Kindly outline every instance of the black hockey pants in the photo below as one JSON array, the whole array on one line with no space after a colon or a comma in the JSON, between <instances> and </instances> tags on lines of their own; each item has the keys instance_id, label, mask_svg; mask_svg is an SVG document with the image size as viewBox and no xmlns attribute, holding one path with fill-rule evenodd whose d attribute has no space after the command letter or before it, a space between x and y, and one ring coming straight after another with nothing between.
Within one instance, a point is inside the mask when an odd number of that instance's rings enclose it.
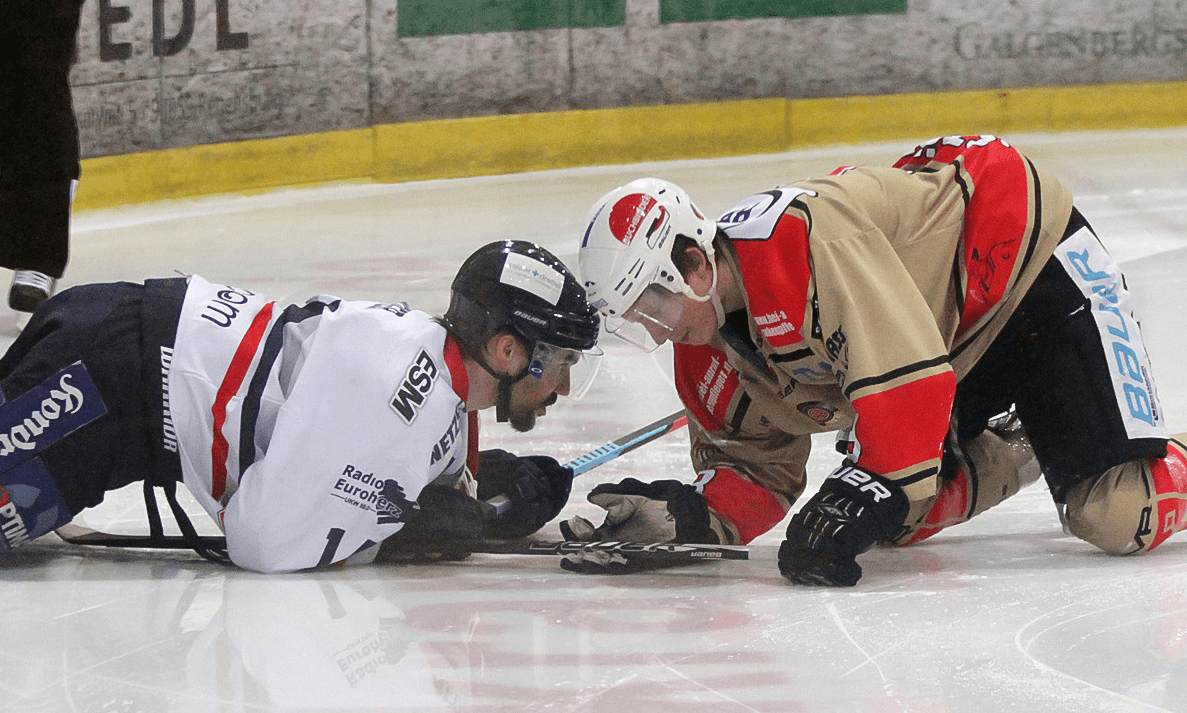
<instances>
[{"instance_id":1,"label":"black hockey pants","mask_svg":"<svg viewBox=\"0 0 1187 713\"><path fill-rule=\"evenodd\" d=\"M165 421L167 395L163 389L162 362L170 358L187 280L180 279L151 280L142 285L127 283L82 285L55 295L38 310L0 362L0 386L10 408L15 400L78 361L85 367L86 374L101 398L105 413L57 441L38 454L70 516L100 503L106 492L140 480L158 484L181 481L180 464L170 426ZM25 522L36 520L36 513L25 513ZM0 489L8 483L0 472Z\"/></svg>"},{"instance_id":2,"label":"black hockey pants","mask_svg":"<svg viewBox=\"0 0 1187 713\"><path fill-rule=\"evenodd\" d=\"M1101 277L1108 271L1118 279L1121 273L1090 235L1092 230L1079 212L1074 210L1060 247L1066 257L1071 239L1083 246L1081 264L1071 260L1071 270L1059 257L1061 250L1056 251L990 348L958 386L954 410L962 443L983 431L989 419L1015 406L1056 502L1063 502L1063 493L1078 482L1096 477L1109 468L1146 456L1165 456L1167 439L1154 434L1161 426L1159 408L1146 363L1146 353L1137 324L1119 299L1116 310L1107 300L1094 302L1084 292L1110 298L1124 290L1124 280ZM1094 286L1084 277L1098 279Z\"/></svg>"}]
</instances>

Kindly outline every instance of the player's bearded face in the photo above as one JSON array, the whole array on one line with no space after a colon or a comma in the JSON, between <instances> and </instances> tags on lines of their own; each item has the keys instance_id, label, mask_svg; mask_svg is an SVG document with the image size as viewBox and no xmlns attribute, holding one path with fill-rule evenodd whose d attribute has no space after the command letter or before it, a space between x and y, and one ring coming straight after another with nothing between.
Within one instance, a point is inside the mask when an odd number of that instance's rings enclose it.
<instances>
[{"instance_id":1,"label":"player's bearded face","mask_svg":"<svg viewBox=\"0 0 1187 713\"><path fill-rule=\"evenodd\" d=\"M537 418L545 413L545 408L555 403L557 399L557 395L554 391L550 397L542 401L537 400L533 403L525 403L517 398L513 387L511 405L508 416L508 421L515 430L522 432L530 431L535 425Z\"/></svg>"},{"instance_id":2,"label":"player's bearded face","mask_svg":"<svg viewBox=\"0 0 1187 713\"><path fill-rule=\"evenodd\" d=\"M516 431L525 432L534 428L536 419L544 414L547 407L556 403L559 395L569 394L569 366L565 366L555 371L551 370L539 378L528 376L518 381L512 387L507 420Z\"/></svg>"}]
</instances>

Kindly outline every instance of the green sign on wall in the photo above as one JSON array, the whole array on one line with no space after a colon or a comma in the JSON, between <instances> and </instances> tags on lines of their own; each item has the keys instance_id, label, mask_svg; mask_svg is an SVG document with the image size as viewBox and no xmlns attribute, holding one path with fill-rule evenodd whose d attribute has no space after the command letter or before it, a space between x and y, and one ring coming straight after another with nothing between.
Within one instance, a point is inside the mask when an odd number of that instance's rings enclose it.
<instances>
[{"instance_id":1,"label":"green sign on wall","mask_svg":"<svg viewBox=\"0 0 1187 713\"><path fill-rule=\"evenodd\" d=\"M563 28L584 28L620 26L625 24L625 0L400 0L398 7L398 33L400 37L418 37ZM874 14L899 14L907 12L907 0L660 0L660 23L691 22L775 17L790 18Z\"/></svg>"},{"instance_id":2,"label":"green sign on wall","mask_svg":"<svg viewBox=\"0 0 1187 713\"><path fill-rule=\"evenodd\" d=\"M660 0L660 23L711 21L733 19L747 19L771 17L795 18L829 16L876 14L901 14L907 11L907 0Z\"/></svg>"},{"instance_id":3,"label":"green sign on wall","mask_svg":"<svg viewBox=\"0 0 1187 713\"><path fill-rule=\"evenodd\" d=\"M408 37L566 28L584 28L625 25L625 0L400 0L398 7L398 35Z\"/></svg>"}]
</instances>

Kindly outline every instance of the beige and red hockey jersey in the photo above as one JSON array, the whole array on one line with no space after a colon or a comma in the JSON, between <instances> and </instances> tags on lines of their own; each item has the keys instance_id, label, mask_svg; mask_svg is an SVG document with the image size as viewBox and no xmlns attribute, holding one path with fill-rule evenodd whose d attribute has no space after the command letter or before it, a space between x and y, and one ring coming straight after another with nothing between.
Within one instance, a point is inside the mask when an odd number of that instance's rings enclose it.
<instances>
[{"instance_id":1,"label":"beige and red hockey jersey","mask_svg":"<svg viewBox=\"0 0 1187 713\"><path fill-rule=\"evenodd\" d=\"M922 518L932 502L956 385L983 354L1061 239L1072 210L1072 196L1061 184L999 138L948 137L923 145L891 167L843 167L827 177L800 181L746 198L718 219L725 266L746 290L745 322L732 318L708 346L675 345L675 381L690 416L693 462L723 542L745 543L779 523L804 488L811 433L851 429L851 460L900 484L913 504L907 524Z\"/></svg>"}]
</instances>

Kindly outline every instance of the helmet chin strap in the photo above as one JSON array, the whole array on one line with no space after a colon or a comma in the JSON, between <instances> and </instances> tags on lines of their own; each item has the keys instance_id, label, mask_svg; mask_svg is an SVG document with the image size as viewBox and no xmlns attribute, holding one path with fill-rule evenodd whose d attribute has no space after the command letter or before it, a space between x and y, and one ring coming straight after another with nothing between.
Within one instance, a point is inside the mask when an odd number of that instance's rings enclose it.
<instances>
[{"instance_id":1,"label":"helmet chin strap","mask_svg":"<svg viewBox=\"0 0 1187 713\"><path fill-rule=\"evenodd\" d=\"M519 374L513 375L498 373L488 364L484 355L473 352L464 345L461 345L464 352L496 380L498 387L495 405L497 422L503 423L509 420L511 389L514 384L529 375L529 365L525 365L524 369Z\"/></svg>"},{"instance_id":2,"label":"helmet chin strap","mask_svg":"<svg viewBox=\"0 0 1187 713\"><path fill-rule=\"evenodd\" d=\"M715 311L717 322L717 328L719 329L725 325L725 313L720 299L715 290L711 294L711 301Z\"/></svg>"},{"instance_id":3,"label":"helmet chin strap","mask_svg":"<svg viewBox=\"0 0 1187 713\"><path fill-rule=\"evenodd\" d=\"M725 324L725 313L719 295L717 294L718 276L718 269L712 252L710 251L708 255L708 261L711 267L712 278L710 287L706 295L697 295L685 281L682 293L696 301L700 302L711 301L716 314L717 323L717 327L720 328Z\"/></svg>"},{"instance_id":4,"label":"helmet chin strap","mask_svg":"<svg viewBox=\"0 0 1187 713\"><path fill-rule=\"evenodd\" d=\"M510 410L511 388L514 382L507 379L501 379L498 385L498 394L495 406L496 421L500 423L509 422Z\"/></svg>"},{"instance_id":5,"label":"helmet chin strap","mask_svg":"<svg viewBox=\"0 0 1187 713\"><path fill-rule=\"evenodd\" d=\"M511 389L513 385L527 376L529 372L527 366L517 375L509 375L496 373L483 359L477 362L498 382L497 398L495 403L496 413L496 421L503 424L509 420L510 411Z\"/></svg>"},{"instance_id":6,"label":"helmet chin strap","mask_svg":"<svg viewBox=\"0 0 1187 713\"><path fill-rule=\"evenodd\" d=\"M718 281L718 270L714 254L711 250L708 256L712 271L712 282L708 293L713 305L716 316L718 330L725 325L725 314L724 309L717 291Z\"/></svg>"}]
</instances>

